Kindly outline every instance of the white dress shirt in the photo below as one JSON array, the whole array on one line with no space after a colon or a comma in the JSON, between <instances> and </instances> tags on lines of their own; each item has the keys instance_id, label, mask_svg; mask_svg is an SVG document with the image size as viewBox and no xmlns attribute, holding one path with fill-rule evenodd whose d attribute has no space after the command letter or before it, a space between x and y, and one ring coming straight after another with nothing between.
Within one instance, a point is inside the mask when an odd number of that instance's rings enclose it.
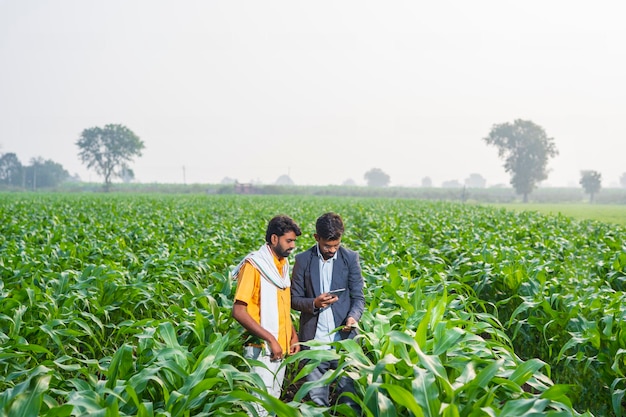
<instances>
[{"instance_id":1,"label":"white dress shirt","mask_svg":"<svg viewBox=\"0 0 626 417\"><path fill-rule=\"evenodd\" d=\"M318 320L316 333L314 339L318 341L326 342L330 343L341 339L339 333L329 334L336 328L332 308L329 306L320 310ZM331 290L333 265L337 257L337 253L332 257L327 260L324 259L318 246L318 253L320 276L320 293L325 293ZM318 347L318 349L329 349L329 346L324 346L322 347Z\"/></svg>"}]
</instances>

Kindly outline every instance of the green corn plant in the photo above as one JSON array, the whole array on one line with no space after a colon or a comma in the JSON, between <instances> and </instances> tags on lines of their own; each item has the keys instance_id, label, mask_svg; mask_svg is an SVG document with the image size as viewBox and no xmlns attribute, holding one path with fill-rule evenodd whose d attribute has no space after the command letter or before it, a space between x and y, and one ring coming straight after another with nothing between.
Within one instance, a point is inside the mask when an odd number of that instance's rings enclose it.
<instances>
[{"instance_id":1,"label":"green corn plant","mask_svg":"<svg viewBox=\"0 0 626 417\"><path fill-rule=\"evenodd\" d=\"M245 413L253 395L264 408L280 407L264 396L256 380L245 377L249 364L242 359L236 327L230 317L233 287L227 271L248 251L258 248L266 221L279 209L296 216L304 230L312 230L320 211L331 210L341 213L348 226L343 244L359 251L366 280L367 307L357 345L335 346L343 367L331 379L348 372L357 379L365 415L401 413L432 413L438 404L441 415L478 415L467 403L483 404L486 413L571 413L564 398L571 398L574 409L595 411L599 415L623 415L624 371L624 335L623 290L626 260L623 229L594 222L576 222L562 216L547 216L452 203L368 198L353 199L281 197L280 203L268 196L64 195L5 194L0 202L0 376L0 390L3 394L25 382L39 365L52 371L39 413L78 415L84 410L111 415L163 415L169 413ZM233 383L206 385L209 394L179 391L202 360L204 349L218 340L221 351L228 352L217 361ZM285 403L285 412L316 413L315 408L299 400ZM511 379L513 369L529 362L531 377ZM229 408L212 394L220 390L238 406ZM338 406L321 414L351 415L348 409ZM220 375L211 364L200 383ZM314 243L307 231L298 241L302 248ZM116 364L117 355L133 365L127 368Z\"/></svg>"},{"instance_id":2,"label":"green corn plant","mask_svg":"<svg viewBox=\"0 0 626 417\"><path fill-rule=\"evenodd\" d=\"M17 383L14 387L4 390L0 395L0 414L8 417L27 416L36 416L43 415L42 411L46 410L44 403L44 397L48 389L52 375L52 370L43 366L39 366L28 372L24 381Z\"/></svg>"}]
</instances>

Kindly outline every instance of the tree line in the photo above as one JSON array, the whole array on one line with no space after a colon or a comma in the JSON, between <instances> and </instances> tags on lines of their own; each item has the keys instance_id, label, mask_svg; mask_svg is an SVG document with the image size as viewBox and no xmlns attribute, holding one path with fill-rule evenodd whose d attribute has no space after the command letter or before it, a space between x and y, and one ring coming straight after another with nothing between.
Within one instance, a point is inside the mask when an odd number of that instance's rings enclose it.
<instances>
[{"instance_id":1,"label":"tree line","mask_svg":"<svg viewBox=\"0 0 626 417\"><path fill-rule=\"evenodd\" d=\"M83 130L76 144L79 149L78 157L90 169L94 169L96 173L104 178L104 187L107 192L110 188L113 178L118 177L127 182L134 178L134 173L129 165L135 156L140 156L144 145L137 135L125 126L117 124L110 124L103 127L95 127ZM51 160L43 160L43 158L32 158L30 165L23 165L15 153L6 153L0 156L0 185L25 189L53 188L72 178L62 165ZM73 180L80 181L75 176Z\"/></svg>"},{"instance_id":2,"label":"tree line","mask_svg":"<svg viewBox=\"0 0 626 417\"><path fill-rule=\"evenodd\" d=\"M527 120L518 119L511 123L495 124L483 140L487 145L496 147L500 158L504 161L503 167L510 176L510 184L526 203L529 195L544 180L548 178L548 161L559 154L553 138L549 137L541 126ZM120 178L126 182L134 179L134 172L130 166L134 159L140 156L145 146L143 141L127 127L119 124L109 124L102 127L85 128L75 143L79 150L78 155L82 163L103 178L105 191L110 190L113 178ZM35 157L28 166L22 165L14 153L8 153L0 156L0 185L34 189L55 186L71 178L61 164ZM595 196L601 189L601 173L594 170L585 170L580 173L580 184L593 202ZM369 187L385 187L389 185L391 177L379 168L372 168L363 175ZM479 184L485 180L477 174L472 174L472 183ZM626 188L626 171L620 179L621 185ZM427 187L430 181L427 176L422 182Z\"/></svg>"},{"instance_id":3,"label":"tree line","mask_svg":"<svg viewBox=\"0 0 626 417\"><path fill-rule=\"evenodd\" d=\"M30 164L24 166L15 153L6 153L0 156L0 184L5 186L26 189L50 188L55 187L71 178L69 173L64 169L62 165L51 160L45 160L40 157L31 159Z\"/></svg>"},{"instance_id":4,"label":"tree line","mask_svg":"<svg viewBox=\"0 0 626 417\"><path fill-rule=\"evenodd\" d=\"M522 196L524 202L528 202L528 196L538 186L540 182L548 178L548 161L559 153L553 138L550 138L542 127L528 120L518 119L511 123L494 124L489 134L482 140L488 145L496 147L500 158L504 160L504 170L511 175L510 183L518 194ZM601 188L601 173L594 170L582 170L579 182L584 190L590 197L590 202L594 202L594 198ZM389 176L376 167L365 174L368 185L381 186L387 186L390 180ZM622 186L626 187L626 172L621 177ZM476 174L472 174L472 182L479 182Z\"/></svg>"}]
</instances>

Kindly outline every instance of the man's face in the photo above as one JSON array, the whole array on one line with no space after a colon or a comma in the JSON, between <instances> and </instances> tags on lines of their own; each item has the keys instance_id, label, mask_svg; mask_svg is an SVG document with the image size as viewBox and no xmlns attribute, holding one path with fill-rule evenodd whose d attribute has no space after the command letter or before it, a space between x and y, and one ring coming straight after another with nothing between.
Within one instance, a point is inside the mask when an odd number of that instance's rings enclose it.
<instances>
[{"instance_id":1,"label":"man's face","mask_svg":"<svg viewBox=\"0 0 626 417\"><path fill-rule=\"evenodd\" d=\"M340 246L341 242L341 238L334 240L328 240L320 237L319 235L315 234L314 237L318 243L321 254L325 260L327 260L334 256Z\"/></svg>"},{"instance_id":2,"label":"man's face","mask_svg":"<svg viewBox=\"0 0 626 417\"><path fill-rule=\"evenodd\" d=\"M279 237L280 236L275 235L271 235L271 248L278 258L280 259L288 257L290 253L294 250L296 246L295 243L297 239L296 235L292 230Z\"/></svg>"}]
</instances>

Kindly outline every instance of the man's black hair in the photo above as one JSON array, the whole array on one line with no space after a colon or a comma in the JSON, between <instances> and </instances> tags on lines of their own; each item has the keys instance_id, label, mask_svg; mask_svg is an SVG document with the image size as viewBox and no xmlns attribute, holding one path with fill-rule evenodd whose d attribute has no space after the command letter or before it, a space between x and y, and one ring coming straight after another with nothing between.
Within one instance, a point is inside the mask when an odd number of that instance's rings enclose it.
<instances>
[{"instance_id":1,"label":"man's black hair","mask_svg":"<svg viewBox=\"0 0 626 417\"><path fill-rule=\"evenodd\" d=\"M277 215L270 220L267 227L266 234L266 242L271 244L271 236L275 234L279 237L283 236L286 233L291 231L295 233L297 237L301 235L301 230L294 220L288 216L284 215Z\"/></svg>"},{"instance_id":2,"label":"man's black hair","mask_svg":"<svg viewBox=\"0 0 626 417\"><path fill-rule=\"evenodd\" d=\"M319 237L329 241L337 240L341 238L344 232L344 225L341 217L337 214L332 212L328 212L319 217L316 222L316 233Z\"/></svg>"}]
</instances>

